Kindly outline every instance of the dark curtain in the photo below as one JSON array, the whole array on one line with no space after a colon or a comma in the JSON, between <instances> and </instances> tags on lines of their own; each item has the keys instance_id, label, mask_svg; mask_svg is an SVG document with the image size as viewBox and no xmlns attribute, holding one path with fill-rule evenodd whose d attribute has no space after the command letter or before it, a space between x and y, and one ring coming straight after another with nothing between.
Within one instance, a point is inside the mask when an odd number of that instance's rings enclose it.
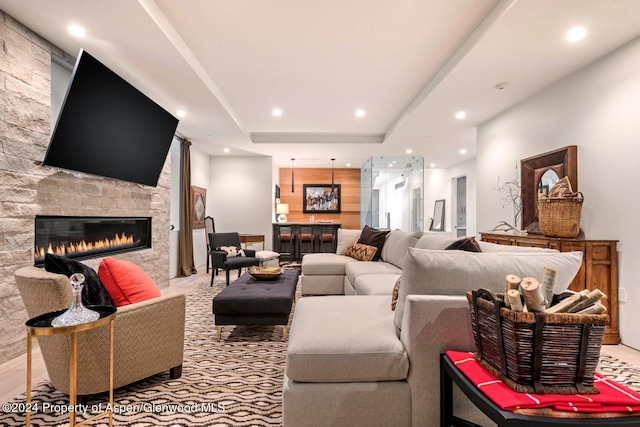
<instances>
[{"instance_id":1,"label":"dark curtain","mask_svg":"<svg viewBox=\"0 0 640 427\"><path fill-rule=\"evenodd\" d=\"M193 210L191 194L191 185L190 150L191 142L186 139L182 141L181 188L181 222L179 238L179 262L178 275L184 277L197 273L194 263L193 248L193 231L192 226Z\"/></svg>"}]
</instances>

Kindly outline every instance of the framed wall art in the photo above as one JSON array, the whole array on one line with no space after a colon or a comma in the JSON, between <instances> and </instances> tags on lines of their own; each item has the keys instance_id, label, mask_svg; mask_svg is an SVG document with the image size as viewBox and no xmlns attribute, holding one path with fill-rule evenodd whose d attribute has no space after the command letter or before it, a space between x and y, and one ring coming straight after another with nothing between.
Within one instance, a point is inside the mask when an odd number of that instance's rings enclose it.
<instances>
[{"instance_id":1,"label":"framed wall art","mask_svg":"<svg viewBox=\"0 0 640 427\"><path fill-rule=\"evenodd\" d=\"M303 213L341 213L341 188L340 184L334 184L333 186L330 184L303 184L303 199L302 203L303 207Z\"/></svg>"},{"instance_id":2,"label":"framed wall art","mask_svg":"<svg viewBox=\"0 0 640 427\"><path fill-rule=\"evenodd\" d=\"M194 186L191 186L192 206L193 210L192 221L192 228L195 229L204 228L204 221L206 214L206 189Z\"/></svg>"}]
</instances>

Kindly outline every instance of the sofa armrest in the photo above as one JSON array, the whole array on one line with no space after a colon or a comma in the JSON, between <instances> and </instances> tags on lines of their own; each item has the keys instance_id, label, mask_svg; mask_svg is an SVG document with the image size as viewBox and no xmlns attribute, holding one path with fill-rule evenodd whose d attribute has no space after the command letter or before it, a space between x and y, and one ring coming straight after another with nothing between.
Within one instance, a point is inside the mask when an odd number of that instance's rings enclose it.
<instances>
[{"instance_id":1,"label":"sofa armrest","mask_svg":"<svg viewBox=\"0 0 640 427\"><path fill-rule=\"evenodd\" d=\"M413 425L439 425L440 413L440 363L439 356L447 350L475 351L475 348L467 299L463 296L421 295L407 295L404 315L402 321L401 340L409 357L410 365L408 380L411 389L413 418ZM491 421L487 418L454 386L454 414L481 425L491 425Z\"/></svg>"}]
</instances>

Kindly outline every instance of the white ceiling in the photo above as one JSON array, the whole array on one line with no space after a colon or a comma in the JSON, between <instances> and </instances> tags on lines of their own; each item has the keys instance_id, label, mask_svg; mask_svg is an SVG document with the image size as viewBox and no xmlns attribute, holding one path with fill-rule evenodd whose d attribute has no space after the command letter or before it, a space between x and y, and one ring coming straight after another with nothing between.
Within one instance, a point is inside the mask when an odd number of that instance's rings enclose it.
<instances>
[{"instance_id":1,"label":"white ceiling","mask_svg":"<svg viewBox=\"0 0 640 427\"><path fill-rule=\"evenodd\" d=\"M175 115L179 108L187 111L177 130L201 150L212 155L272 155L278 167L291 167L291 158L296 158L296 167L328 167L334 157L336 167L360 167L370 156L399 156L409 149L437 167L448 167L475 157L475 126L640 35L640 0L192 0L0 0L1 9L74 57L82 47ZM567 30L576 25L584 25L589 33L583 41L571 45L564 40ZM88 35L79 40L65 30L72 23L84 26ZM453 118L457 110L468 112L465 121ZM276 106L284 111L276 119L270 112ZM359 107L367 112L362 119L353 114ZM508 82L507 90L497 91L496 84Z\"/></svg>"}]
</instances>

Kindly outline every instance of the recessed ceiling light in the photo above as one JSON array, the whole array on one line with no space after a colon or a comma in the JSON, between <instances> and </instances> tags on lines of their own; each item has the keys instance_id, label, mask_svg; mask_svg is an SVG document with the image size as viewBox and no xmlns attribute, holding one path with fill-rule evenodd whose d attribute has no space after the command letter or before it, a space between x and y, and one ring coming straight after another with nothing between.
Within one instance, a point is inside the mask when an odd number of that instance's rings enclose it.
<instances>
[{"instance_id":1,"label":"recessed ceiling light","mask_svg":"<svg viewBox=\"0 0 640 427\"><path fill-rule=\"evenodd\" d=\"M433 168L437 165L435 163L431 163L429 166L429 167Z\"/></svg>"},{"instance_id":2,"label":"recessed ceiling light","mask_svg":"<svg viewBox=\"0 0 640 427\"><path fill-rule=\"evenodd\" d=\"M456 119L461 120L465 118L466 116L466 112L462 111L458 111L455 115Z\"/></svg>"},{"instance_id":3,"label":"recessed ceiling light","mask_svg":"<svg viewBox=\"0 0 640 427\"><path fill-rule=\"evenodd\" d=\"M574 43L580 41L586 37L587 31L585 27L584 27L578 26L580 27L575 27L568 31L567 33L566 40L571 43Z\"/></svg>"},{"instance_id":4,"label":"recessed ceiling light","mask_svg":"<svg viewBox=\"0 0 640 427\"><path fill-rule=\"evenodd\" d=\"M84 28L80 26L75 24L72 24L68 26L68 32L72 35L76 37L81 38L85 36L86 32Z\"/></svg>"},{"instance_id":5,"label":"recessed ceiling light","mask_svg":"<svg viewBox=\"0 0 640 427\"><path fill-rule=\"evenodd\" d=\"M407 149L406 152L406 154L411 154L412 153L412 149Z\"/></svg>"},{"instance_id":6,"label":"recessed ceiling light","mask_svg":"<svg viewBox=\"0 0 640 427\"><path fill-rule=\"evenodd\" d=\"M393 164L391 163L387 166L392 167L393 167Z\"/></svg>"},{"instance_id":7,"label":"recessed ceiling light","mask_svg":"<svg viewBox=\"0 0 640 427\"><path fill-rule=\"evenodd\" d=\"M346 166L349 167L352 165L349 163L347 163Z\"/></svg>"},{"instance_id":8,"label":"recessed ceiling light","mask_svg":"<svg viewBox=\"0 0 640 427\"><path fill-rule=\"evenodd\" d=\"M466 154L467 152L467 150L465 149L460 149L459 152L461 154Z\"/></svg>"},{"instance_id":9,"label":"recessed ceiling light","mask_svg":"<svg viewBox=\"0 0 640 427\"><path fill-rule=\"evenodd\" d=\"M355 111L355 115L360 118L365 116L366 113L365 110L361 109L359 109Z\"/></svg>"},{"instance_id":10,"label":"recessed ceiling light","mask_svg":"<svg viewBox=\"0 0 640 427\"><path fill-rule=\"evenodd\" d=\"M176 114L177 114L178 117L182 118L186 116L186 112L183 110L178 110Z\"/></svg>"},{"instance_id":11,"label":"recessed ceiling light","mask_svg":"<svg viewBox=\"0 0 640 427\"><path fill-rule=\"evenodd\" d=\"M283 113L281 109L279 108L274 108L272 111L272 115L276 117L280 117L282 114Z\"/></svg>"},{"instance_id":12,"label":"recessed ceiling light","mask_svg":"<svg viewBox=\"0 0 640 427\"><path fill-rule=\"evenodd\" d=\"M225 148L222 150L226 153L229 153L230 151L230 149L229 148Z\"/></svg>"}]
</instances>

